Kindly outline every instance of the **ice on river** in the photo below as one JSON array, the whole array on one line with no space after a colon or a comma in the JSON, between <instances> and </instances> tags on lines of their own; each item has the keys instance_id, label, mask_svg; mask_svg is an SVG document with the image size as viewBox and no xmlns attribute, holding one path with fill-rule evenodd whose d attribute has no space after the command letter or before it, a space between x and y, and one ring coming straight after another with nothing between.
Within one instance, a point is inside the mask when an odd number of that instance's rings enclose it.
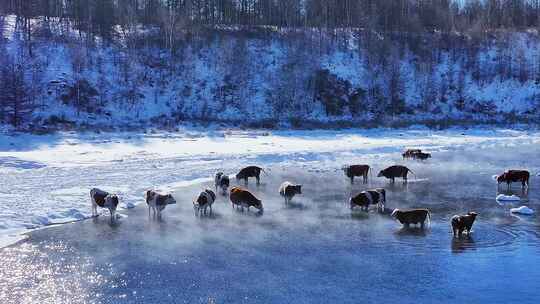
<instances>
[{"instance_id":1,"label":"ice on river","mask_svg":"<svg viewBox=\"0 0 540 304\"><path fill-rule=\"evenodd\" d=\"M346 164L363 163L371 164L375 171L394 164L406 164L416 173L417 179L409 182L433 183L437 180L428 180L422 174L422 167L437 166L441 156L453 164L444 170L474 169L489 176L509 167L526 167L535 166L532 171L538 171L538 164L529 164L527 158L511 157L514 153L502 156L498 149L513 149L517 147L534 146L540 143L540 133L510 130L458 130L433 131L423 128L414 128L407 130L390 130L384 129L324 131L288 131L260 132L256 131L182 130L176 133L60 133L52 135L0 134L0 199L2 206L0 213L0 236L13 235L13 231L84 219L91 213L89 195L89 189L96 187L118 194L120 198L120 212L126 212L144 203L143 194L148 189L169 190L182 184L211 180L218 169L233 176L241 166L254 164L277 170L295 167L314 174L329 174ZM417 147L431 151L434 157L428 162L403 161L401 153L405 147ZM464 157L468 151L494 151L487 163L483 157L470 160Z\"/></svg>"}]
</instances>

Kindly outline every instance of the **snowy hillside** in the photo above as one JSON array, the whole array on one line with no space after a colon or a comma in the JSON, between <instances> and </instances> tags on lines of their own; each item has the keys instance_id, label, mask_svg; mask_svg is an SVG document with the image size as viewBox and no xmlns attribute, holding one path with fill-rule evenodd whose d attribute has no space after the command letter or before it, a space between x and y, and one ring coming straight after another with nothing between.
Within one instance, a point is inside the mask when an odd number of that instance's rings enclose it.
<instances>
[{"instance_id":1,"label":"snowy hillside","mask_svg":"<svg viewBox=\"0 0 540 304\"><path fill-rule=\"evenodd\" d=\"M434 33L418 39L417 44L402 42L390 35L382 36L360 31L350 31L320 40L319 34L308 32L296 33L274 32L262 34L233 31L216 31L185 42L175 54L155 47L133 46L127 37L121 37L118 43L104 43L98 39L83 45L75 42L78 32L48 24L47 32L36 24L32 45L32 56L28 55L25 37L18 29L14 15L0 19L4 39L0 45L5 69L20 72L22 80L19 84L26 93L25 105L19 113L22 125L30 123L34 126L55 125L110 127L173 126L190 121L219 122L260 127L345 126L396 126L412 123L424 123L443 126L454 122L485 123L539 122L540 118L540 39L537 32L497 33L480 39L458 34L451 36ZM0 119L9 122L13 109L4 101Z\"/></svg>"}]
</instances>

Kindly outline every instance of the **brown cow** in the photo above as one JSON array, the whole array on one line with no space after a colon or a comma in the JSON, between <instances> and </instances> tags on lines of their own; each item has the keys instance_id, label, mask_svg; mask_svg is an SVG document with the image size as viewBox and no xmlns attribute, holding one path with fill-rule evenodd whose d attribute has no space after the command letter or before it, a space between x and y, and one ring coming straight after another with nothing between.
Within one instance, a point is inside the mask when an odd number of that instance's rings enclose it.
<instances>
[{"instance_id":1,"label":"brown cow","mask_svg":"<svg viewBox=\"0 0 540 304\"><path fill-rule=\"evenodd\" d=\"M376 203L378 210L379 208L384 212L384 205L386 201L386 194L385 190L381 188L377 188L372 190L364 191L360 193L354 197L351 197L349 201L350 205L350 209L352 209L356 206L360 206L362 210L368 211L369 205L375 205Z\"/></svg>"},{"instance_id":2,"label":"brown cow","mask_svg":"<svg viewBox=\"0 0 540 304\"><path fill-rule=\"evenodd\" d=\"M257 209L261 212L263 211L262 201L256 198L252 193L247 190L237 187L233 187L230 191L230 199L233 207L240 206L243 212L244 206L249 210L250 207L253 207Z\"/></svg>"},{"instance_id":3,"label":"brown cow","mask_svg":"<svg viewBox=\"0 0 540 304\"><path fill-rule=\"evenodd\" d=\"M345 175L350 178L351 182L351 184L354 184L354 177L363 177L363 182L365 185L368 181L368 174L370 170L370 166L368 165L352 165L344 168Z\"/></svg>"},{"instance_id":4,"label":"brown cow","mask_svg":"<svg viewBox=\"0 0 540 304\"><path fill-rule=\"evenodd\" d=\"M431 222L431 212L427 209L418 209L404 210L396 209L392 212L391 216L398 220L403 225L408 228L411 224L415 225L420 223L422 230L424 227L424 223L427 218L428 224Z\"/></svg>"},{"instance_id":5,"label":"brown cow","mask_svg":"<svg viewBox=\"0 0 540 304\"><path fill-rule=\"evenodd\" d=\"M111 223L114 221L117 207L119 203L119 199L118 199L117 195L111 194L105 191L101 190L97 188L93 188L90 192L91 199L92 205L92 215L97 217L97 207L106 208L110 211L110 219Z\"/></svg>"},{"instance_id":6,"label":"brown cow","mask_svg":"<svg viewBox=\"0 0 540 304\"><path fill-rule=\"evenodd\" d=\"M413 171L408 168L404 166L398 165L394 165L380 171L377 177L381 177L383 176L387 178L392 180L392 183L395 182L395 178L398 177L404 178L403 179L406 184L407 180L407 176L410 171L413 175L414 173Z\"/></svg>"},{"instance_id":7,"label":"brown cow","mask_svg":"<svg viewBox=\"0 0 540 304\"><path fill-rule=\"evenodd\" d=\"M255 177L258 185L260 184L260 176L261 172L265 172L262 168L255 166L249 166L244 168L236 175L236 179L239 180L244 179L247 186L248 182L248 178L251 177Z\"/></svg>"},{"instance_id":8,"label":"brown cow","mask_svg":"<svg viewBox=\"0 0 540 304\"><path fill-rule=\"evenodd\" d=\"M511 183L516 182L521 182L522 184L522 188L528 187L529 185L529 181L530 175L529 171L525 170L508 170L502 174L498 176L497 175L497 179L498 187L501 183L506 182L507 184L508 189L510 189L511 185Z\"/></svg>"},{"instance_id":9,"label":"brown cow","mask_svg":"<svg viewBox=\"0 0 540 304\"><path fill-rule=\"evenodd\" d=\"M452 217L451 222L453 232L454 236L460 236L465 230L468 235L469 235L471 231L472 226L476 218L477 214L478 213L472 212L468 212L467 214L463 215L456 215Z\"/></svg>"}]
</instances>

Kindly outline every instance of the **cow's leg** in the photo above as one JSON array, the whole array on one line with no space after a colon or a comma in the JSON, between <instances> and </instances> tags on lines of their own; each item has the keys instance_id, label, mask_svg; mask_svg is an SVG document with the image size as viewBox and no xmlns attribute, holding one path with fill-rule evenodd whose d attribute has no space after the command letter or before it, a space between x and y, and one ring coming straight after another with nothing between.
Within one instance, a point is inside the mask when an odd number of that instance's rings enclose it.
<instances>
[{"instance_id":1,"label":"cow's leg","mask_svg":"<svg viewBox=\"0 0 540 304\"><path fill-rule=\"evenodd\" d=\"M260 175L257 175L256 177L256 181L257 185L260 185Z\"/></svg>"},{"instance_id":2,"label":"cow's leg","mask_svg":"<svg viewBox=\"0 0 540 304\"><path fill-rule=\"evenodd\" d=\"M245 180L245 184L247 187L248 183L248 177L246 177Z\"/></svg>"},{"instance_id":3,"label":"cow's leg","mask_svg":"<svg viewBox=\"0 0 540 304\"><path fill-rule=\"evenodd\" d=\"M354 184L354 176L351 176L350 179L351 184Z\"/></svg>"},{"instance_id":4,"label":"cow's leg","mask_svg":"<svg viewBox=\"0 0 540 304\"><path fill-rule=\"evenodd\" d=\"M97 216L97 205L94 199L92 199L92 214L94 217Z\"/></svg>"}]
</instances>

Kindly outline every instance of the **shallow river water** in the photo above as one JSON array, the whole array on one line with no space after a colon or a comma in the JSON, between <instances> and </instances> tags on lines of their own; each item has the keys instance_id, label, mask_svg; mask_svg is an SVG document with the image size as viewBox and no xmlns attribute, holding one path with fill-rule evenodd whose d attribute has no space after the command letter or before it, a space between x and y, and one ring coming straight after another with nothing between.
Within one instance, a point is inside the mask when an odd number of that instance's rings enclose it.
<instances>
[{"instance_id":1,"label":"shallow river water","mask_svg":"<svg viewBox=\"0 0 540 304\"><path fill-rule=\"evenodd\" d=\"M280 166L271 167L269 174L262 176L262 186L256 187L253 180L248 187L264 202L264 214L232 210L227 197L219 196L210 217L195 218L191 201L205 185L197 185L176 189L178 204L167 208L161 221L150 220L143 205L123 212L124 216L111 226L108 216L33 232L28 241L0 250L0 300L4 303L383 303L538 303L540 299L540 224L538 216L511 215L509 208L525 205L540 212L540 178L535 176L540 166L539 147L526 147L464 152L441 152L426 162L404 161L398 158L381 158L375 166L376 170L395 163L406 164L417 175L406 185L399 181L392 185L374 174L369 184L364 186L358 181L352 186L339 170L316 171ZM431 228L405 230L386 213L350 211L346 203L350 195L374 186L387 189L387 205L388 209L417 207L430 208L432 216ZM533 176L528 194L515 184L509 193L522 196L522 203L496 203L497 187L491 176L510 167L531 169ZM479 214L470 237L453 238L449 223L451 216L475 210ZM287 207L277 192L280 183L285 180L303 184L303 193Z\"/></svg>"}]
</instances>

